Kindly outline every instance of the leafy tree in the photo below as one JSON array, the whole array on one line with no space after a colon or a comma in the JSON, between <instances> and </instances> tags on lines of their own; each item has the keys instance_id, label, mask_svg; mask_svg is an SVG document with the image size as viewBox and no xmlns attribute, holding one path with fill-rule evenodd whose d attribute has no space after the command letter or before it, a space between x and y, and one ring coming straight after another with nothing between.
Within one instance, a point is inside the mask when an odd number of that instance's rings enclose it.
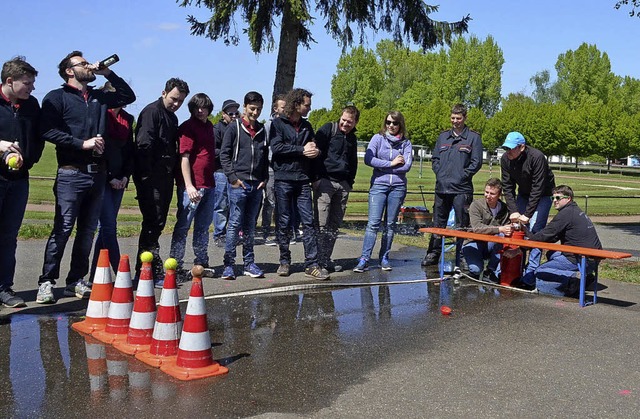
<instances>
[{"instance_id":1,"label":"leafy tree","mask_svg":"<svg viewBox=\"0 0 640 419\"><path fill-rule=\"evenodd\" d=\"M395 42L409 41L426 50L439 45L449 44L453 36L467 32L469 15L457 22L452 23L433 20L428 16L438 10L438 6L429 5L421 1L389 0L384 1L362 0L353 1L341 0L315 0L315 2L294 0L247 0L243 1L215 0L176 0L181 7L192 6L209 8L211 15L207 21L201 21L190 14L187 19L191 26L191 34L199 36L205 36L215 41L221 39L228 45L237 45L240 37L236 19L241 19L248 27L243 29L247 34L252 51L257 54L263 51L271 51L278 47L278 52L274 88L274 94L285 93L293 87L296 67L298 46L309 47L314 40L310 28L313 21L311 6L315 3L315 11L325 23L324 27L343 49L356 43L363 43L365 30L390 32ZM279 24L280 28L279 41L276 45L273 28ZM359 36L354 39L354 25Z\"/></svg>"},{"instance_id":2,"label":"leafy tree","mask_svg":"<svg viewBox=\"0 0 640 419\"><path fill-rule=\"evenodd\" d=\"M550 74L549 70L544 70L537 73L530 78L530 83L535 87L532 95L536 103L555 103L558 98L557 85L550 81Z\"/></svg>"},{"instance_id":3,"label":"leafy tree","mask_svg":"<svg viewBox=\"0 0 640 419\"><path fill-rule=\"evenodd\" d=\"M584 43L575 51L569 50L565 53L559 55L555 67L558 75L557 86L559 98L571 108L573 108L586 100L584 96L592 96L603 103L607 103L615 86L619 84L619 78L612 73L608 55L599 51L596 46Z\"/></svg>"},{"instance_id":4,"label":"leafy tree","mask_svg":"<svg viewBox=\"0 0 640 419\"><path fill-rule=\"evenodd\" d=\"M640 0L621 0L616 3L614 7L617 9L619 9L623 6L631 5L631 11L629 11L629 16L633 17L636 16L640 18L640 13L636 12L636 8L640 9Z\"/></svg>"},{"instance_id":5,"label":"leafy tree","mask_svg":"<svg viewBox=\"0 0 640 419\"><path fill-rule=\"evenodd\" d=\"M343 54L338 61L336 73L332 78L331 89L332 100L334 108L341 108L347 103L352 102L362 110L371 108L377 105L379 94L383 87L384 83L384 77L381 66L378 64L376 56L372 50L366 49L359 45L348 54Z\"/></svg>"}]
</instances>

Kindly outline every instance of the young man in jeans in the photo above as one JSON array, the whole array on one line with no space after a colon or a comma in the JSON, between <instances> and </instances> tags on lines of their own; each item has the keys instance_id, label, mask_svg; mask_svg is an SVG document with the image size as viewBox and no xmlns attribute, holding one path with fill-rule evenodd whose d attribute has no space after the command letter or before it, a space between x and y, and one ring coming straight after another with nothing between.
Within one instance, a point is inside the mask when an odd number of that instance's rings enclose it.
<instances>
[{"instance_id":1,"label":"young man in jeans","mask_svg":"<svg viewBox=\"0 0 640 419\"><path fill-rule=\"evenodd\" d=\"M178 260L178 282L183 282L189 278L189 272L183 269L183 261L186 245L187 234L192 221L194 222L193 243L193 249L195 257L194 264L205 267L204 276L213 277L213 271L209 266L208 248L209 240L209 229L213 218L214 196L215 142L213 125L208 119L213 109L213 104L210 98L204 93L198 93L192 97L188 104L189 111L191 115L190 119L181 124L178 131L179 137L180 169L176 177L177 185L177 220L172 236L170 256Z\"/></svg>"},{"instance_id":2,"label":"young man in jeans","mask_svg":"<svg viewBox=\"0 0 640 419\"><path fill-rule=\"evenodd\" d=\"M243 231L243 248L244 274L254 278L263 277L263 271L255 264L254 247L254 240L257 216L261 206L263 195L263 191L268 179L268 154L267 139L264 127L258 120L262 110L264 101L262 96L258 92L251 91L244 96L244 111L242 117L230 123L225 132L219 154L222 167L230 186L228 190L230 207L225 245L223 279L234 280L236 276L234 268L239 231Z\"/></svg>"},{"instance_id":3,"label":"young man in jeans","mask_svg":"<svg viewBox=\"0 0 640 419\"><path fill-rule=\"evenodd\" d=\"M323 280L329 279L329 272L318 264L318 250L315 230L313 224L313 214L310 182L313 178L311 161L321 153L314 142L314 132L310 123L305 119L311 108L311 93L303 89L296 88L287 94L284 114L272 121L270 136L275 182L276 203L278 212L277 225L277 237L280 253L280 265L277 272L281 277L290 275L291 253L289 249L290 239L290 221L292 214L291 201L295 202L303 229L303 241L305 257L305 275L312 278Z\"/></svg>"},{"instance_id":4,"label":"young man in jeans","mask_svg":"<svg viewBox=\"0 0 640 419\"><path fill-rule=\"evenodd\" d=\"M40 114L40 107L36 98L32 96L37 71L21 57L17 57L4 63L1 74L0 117L0 250L0 302L7 307L19 307L25 305L25 301L12 290L16 264L17 238L27 204L29 188L29 169L40 159L44 145L38 129Z\"/></svg>"}]
</instances>

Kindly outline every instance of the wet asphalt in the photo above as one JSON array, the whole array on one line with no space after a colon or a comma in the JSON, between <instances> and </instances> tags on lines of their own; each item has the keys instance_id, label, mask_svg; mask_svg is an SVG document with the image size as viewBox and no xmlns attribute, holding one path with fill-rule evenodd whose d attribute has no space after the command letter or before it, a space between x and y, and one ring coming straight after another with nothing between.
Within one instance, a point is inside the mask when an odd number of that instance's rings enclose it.
<instances>
[{"instance_id":1,"label":"wet asphalt","mask_svg":"<svg viewBox=\"0 0 640 419\"><path fill-rule=\"evenodd\" d=\"M61 297L56 305L42 306L33 303L45 242L41 240L20 241L15 289L30 303L23 310L0 308L0 417L191 417L346 417L636 417L640 406L640 286L602 279L598 305L581 308L573 299L559 299L494 288L469 281L418 282L438 277L435 270L423 271L419 264L425 250L395 245L391 258L394 270L387 273L375 268L363 274L341 272L315 290L302 273L302 244L292 245L295 273L289 278L276 277L277 247L256 246L257 263L268 273L264 279L239 278L235 281L205 278L203 283L214 358L230 370L225 376L189 382L180 381L71 329L69 325L83 318L86 301ZM597 224L604 248L640 254L639 224ZM334 257L347 268L352 269L361 250L361 237L340 235ZM136 239L121 239L122 253L135 254ZM211 248L210 257L219 273L223 249ZM439 313L443 302L454 310L449 317ZM180 288L181 299L188 298L190 282ZM168 252L170 236L162 236L162 252ZM68 268L68 254L61 265L64 274ZM256 289L281 291L255 295ZM307 286L307 290L291 290L297 285ZM62 296L61 284L55 294ZM180 304L183 315L187 304Z\"/></svg>"}]
</instances>

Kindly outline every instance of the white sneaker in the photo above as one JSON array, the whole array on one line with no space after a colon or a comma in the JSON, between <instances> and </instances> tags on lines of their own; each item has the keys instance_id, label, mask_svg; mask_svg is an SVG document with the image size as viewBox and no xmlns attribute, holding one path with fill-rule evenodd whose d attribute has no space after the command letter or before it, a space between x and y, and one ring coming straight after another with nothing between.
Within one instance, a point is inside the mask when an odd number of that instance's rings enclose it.
<instances>
[{"instance_id":1,"label":"white sneaker","mask_svg":"<svg viewBox=\"0 0 640 419\"><path fill-rule=\"evenodd\" d=\"M36 299L36 303L41 304L51 304L55 303L55 300L52 289L52 285L50 281L46 281L40 285L38 290Z\"/></svg>"}]
</instances>

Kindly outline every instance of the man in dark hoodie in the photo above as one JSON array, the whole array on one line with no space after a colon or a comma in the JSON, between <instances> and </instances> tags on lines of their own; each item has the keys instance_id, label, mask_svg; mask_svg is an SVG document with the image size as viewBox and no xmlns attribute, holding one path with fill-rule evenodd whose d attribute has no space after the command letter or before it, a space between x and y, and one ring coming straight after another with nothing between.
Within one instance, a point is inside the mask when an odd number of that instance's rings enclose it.
<instances>
[{"instance_id":1,"label":"man in dark hoodie","mask_svg":"<svg viewBox=\"0 0 640 419\"><path fill-rule=\"evenodd\" d=\"M518 132L509 132L502 147L505 151L501 158L501 168L504 197L509 210L511 222L528 225L532 233L536 233L542 230L546 225L551 205L550 197L555 186L555 178L544 154L539 150L527 145L524 136ZM540 249L532 249L529 255L528 262L522 281L526 284L533 285L535 271L539 265L541 254Z\"/></svg>"},{"instance_id":2,"label":"man in dark hoodie","mask_svg":"<svg viewBox=\"0 0 640 419\"><path fill-rule=\"evenodd\" d=\"M81 51L72 51L58 64L59 74L65 82L62 87L49 92L43 100L41 131L45 140L55 144L58 167L54 190L56 205L53 229L46 245L42 274L39 279L39 288L36 299L37 303L55 303L52 288L59 276L61 263L65 247L75 224L76 233L71 256L70 269L67 275L64 295L87 299L91 293L90 281L83 277L89 273L89 257L101 209L107 173L107 167L103 153L105 144L103 137L107 122L107 110L135 102L135 94L126 82L109 68L87 62ZM96 79L96 75L103 75L112 85L115 92L106 92L87 85Z\"/></svg>"},{"instance_id":3,"label":"man in dark hoodie","mask_svg":"<svg viewBox=\"0 0 640 419\"><path fill-rule=\"evenodd\" d=\"M315 142L320 151L320 156L313 160L316 180L313 184L314 196L314 218L318 228L318 263L324 268L333 270L337 272L343 270L339 264L332 264L331 257L338 234L338 230L343 220L350 191L352 190L357 171L357 140L355 129L359 119L359 110L354 106L347 106L343 110L339 121L323 125L316 134Z\"/></svg>"},{"instance_id":4,"label":"man in dark hoodie","mask_svg":"<svg viewBox=\"0 0 640 419\"><path fill-rule=\"evenodd\" d=\"M136 128L135 164L133 176L136 187L138 203L143 217L136 261L136 277L139 277L141 265L140 254L146 251L153 253L153 269L154 279L157 287L162 287L164 276L163 264L159 254L159 238L165 226L173 192L175 173L178 162L178 119L175 113L181 106L189 92L188 84L179 78L171 78L167 82L160 98L144 108L140 114Z\"/></svg>"},{"instance_id":5,"label":"man in dark hoodie","mask_svg":"<svg viewBox=\"0 0 640 419\"><path fill-rule=\"evenodd\" d=\"M0 267L0 303L8 307L20 307L26 304L12 289L16 263L17 238L28 199L29 185L29 169L40 159L45 143L40 137L38 128L40 109L37 99L31 95L38 72L20 56L4 63L1 74L0 119L0 246Z\"/></svg>"},{"instance_id":6,"label":"man in dark hoodie","mask_svg":"<svg viewBox=\"0 0 640 419\"><path fill-rule=\"evenodd\" d=\"M281 276L290 275L291 253L289 249L290 239L290 221L292 214L291 201L295 202L303 229L303 241L305 257L305 275L312 278L323 280L329 279L329 274L326 269L319 266L317 242L313 221L313 207L310 183L313 177L312 172L311 161L319 156L320 152L314 141L314 131L309 121L305 119L311 108L311 93L303 89L295 88L287 94L284 114L273 120L270 130L270 144L272 153L275 182L276 203L278 211L277 228L277 240L280 252L280 265L276 273Z\"/></svg>"},{"instance_id":7,"label":"man in dark hoodie","mask_svg":"<svg viewBox=\"0 0 640 419\"><path fill-rule=\"evenodd\" d=\"M542 230L536 233L526 229L526 236L532 240L552 243L559 240L561 244L566 245L598 249L602 249L602 245L592 222L573 200L573 191L569 186L560 185L552 189L552 198L553 204L558 213ZM574 296L578 290L579 283L578 268L581 257L572 253L549 251L547 255L547 261L537 267L534 274L538 291L545 294ZM589 259L586 267L587 285L595 280L594 273L597 268L597 261Z\"/></svg>"}]
</instances>

